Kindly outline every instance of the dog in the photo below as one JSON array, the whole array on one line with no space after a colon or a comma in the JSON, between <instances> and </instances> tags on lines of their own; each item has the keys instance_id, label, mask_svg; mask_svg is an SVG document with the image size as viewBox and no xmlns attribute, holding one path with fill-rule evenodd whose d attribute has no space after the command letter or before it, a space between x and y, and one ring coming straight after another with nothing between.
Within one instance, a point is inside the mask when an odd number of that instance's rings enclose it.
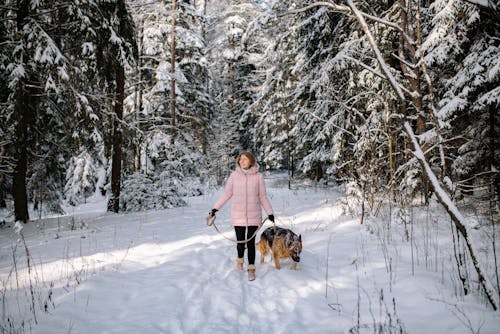
<instances>
[{"instance_id":1,"label":"dog","mask_svg":"<svg viewBox=\"0 0 500 334\"><path fill-rule=\"evenodd\" d=\"M281 258L291 258L292 262L291 269L295 270L299 261L300 263L300 256L302 249L302 242L301 235L297 235L289 229L277 227L270 227L263 231L257 244L257 246L261 254L260 263L264 263L264 257L270 252L272 252L272 258L277 269L282 269L279 260Z\"/></svg>"}]
</instances>

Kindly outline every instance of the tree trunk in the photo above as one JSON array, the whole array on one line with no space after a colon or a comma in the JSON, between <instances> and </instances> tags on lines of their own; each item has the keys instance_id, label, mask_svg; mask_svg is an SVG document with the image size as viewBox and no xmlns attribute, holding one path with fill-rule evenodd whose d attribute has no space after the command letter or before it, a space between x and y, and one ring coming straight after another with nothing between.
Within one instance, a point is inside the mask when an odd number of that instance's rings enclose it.
<instances>
[{"instance_id":1,"label":"tree trunk","mask_svg":"<svg viewBox=\"0 0 500 334\"><path fill-rule=\"evenodd\" d=\"M467 268L466 269L466 264L465 249L462 244L459 231L453 224L451 221L452 227L451 225L452 232L454 252L455 259L457 266L459 278L461 282L464 295L468 295L470 291L470 287Z\"/></svg>"},{"instance_id":2,"label":"tree trunk","mask_svg":"<svg viewBox=\"0 0 500 334\"><path fill-rule=\"evenodd\" d=\"M15 220L26 223L29 221L28 202L26 182L28 158L28 130L33 119L30 115L30 110L32 102L25 86L25 80L21 79L16 87L15 106L16 127L15 132L15 154L14 152L15 163L12 188L13 192ZM17 14L17 30L20 34L23 31L24 23L29 14L29 8L30 2L26 0L18 0L17 5L18 9ZM23 64L27 63L27 55L22 58Z\"/></svg>"},{"instance_id":3,"label":"tree trunk","mask_svg":"<svg viewBox=\"0 0 500 334\"><path fill-rule=\"evenodd\" d=\"M142 109L143 86L142 81L142 56L143 48L142 44L143 32L144 28L142 25L139 32L138 45L138 49L139 53L137 71L138 83L135 87L135 98L136 96L135 105L135 125L137 129L141 129ZM134 172L140 171L141 167L141 151L142 135L135 136L134 143Z\"/></svg>"},{"instance_id":4,"label":"tree trunk","mask_svg":"<svg viewBox=\"0 0 500 334\"><path fill-rule=\"evenodd\" d=\"M176 123L175 118L176 120L176 96L175 87L176 83L175 78L175 62L176 54L175 50L176 46L175 42L176 32L176 0L172 0L172 21L171 44L171 90L170 94L171 104L171 108L172 126L175 127Z\"/></svg>"},{"instance_id":5,"label":"tree trunk","mask_svg":"<svg viewBox=\"0 0 500 334\"><path fill-rule=\"evenodd\" d=\"M414 155L422 166L422 170L426 173L429 178L431 187L438 200L449 215L458 230L463 237L470 255L477 274L479 282L483 288L490 304L494 310L498 310L499 307L498 294L494 289L489 279L485 274L478 260L476 251L470 237L465 219L458 210L455 204L441 186L437 178L424 157L423 152L409 123L405 121L404 128L412 141L414 148Z\"/></svg>"},{"instance_id":6,"label":"tree trunk","mask_svg":"<svg viewBox=\"0 0 500 334\"><path fill-rule=\"evenodd\" d=\"M15 105L15 113L17 117L15 149L15 163L12 188L13 190L14 208L15 214L15 221L22 221L26 224L29 220L28 203L26 183L27 167L27 152L28 120L26 107L23 103L26 97L22 92L23 91L22 84L19 84Z\"/></svg>"},{"instance_id":7,"label":"tree trunk","mask_svg":"<svg viewBox=\"0 0 500 334\"><path fill-rule=\"evenodd\" d=\"M405 34L415 40L415 34L410 30L410 26L408 22L408 15L407 11L409 7L406 0L399 0L399 4L401 9L400 19L401 28L399 40L398 53L401 69L407 81L412 93L410 97L416 113L416 122L419 135L425 133L426 129L426 122L425 113L423 109L423 92L421 86L421 77L420 68L418 65L420 59L417 54L415 46L408 42L404 35ZM422 182L424 189L425 202L428 203L429 199L429 182L424 174L422 174ZM428 161L427 146L425 143L422 147L427 161ZM412 64L411 68L408 64Z\"/></svg>"},{"instance_id":8,"label":"tree trunk","mask_svg":"<svg viewBox=\"0 0 500 334\"><path fill-rule=\"evenodd\" d=\"M500 162L500 159L498 159L497 154L498 147L500 147L499 142L498 135L496 128L500 123L498 122L500 117L498 115L498 111L496 105L492 103L489 108L489 127L488 131L489 135L489 155L488 159L490 167L491 176L490 181L491 186L490 189L490 196L493 202L500 203L500 172L498 171Z\"/></svg>"},{"instance_id":9,"label":"tree trunk","mask_svg":"<svg viewBox=\"0 0 500 334\"><path fill-rule=\"evenodd\" d=\"M5 194L4 192L5 188L4 187L5 177L4 173L0 171L0 209L5 208L6 208ZM0 168L1 168L3 161L3 157L5 153L5 147L3 146L0 146ZM2 145L2 143L0 143L0 145Z\"/></svg>"},{"instance_id":10,"label":"tree trunk","mask_svg":"<svg viewBox=\"0 0 500 334\"><path fill-rule=\"evenodd\" d=\"M115 117L113 123L113 145L112 160L111 183L111 190L112 192L111 197L108 203L108 210L117 213L119 210L119 204L121 184L121 170L122 148L122 134L121 123L123 116L123 104L125 96L125 92L124 88L125 84L125 75L123 66L117 63L116 78L115 112Z\"/></svg>"},{"instance_id":11,"label":"tree trunk","mask_svg":"<svg viewBox=\"0 0 500 334\"><path fill-rule=\"evenodd\" d=\"M494 310L498 310L499 306L498 293L493 287L481 266L478 260L476 251L473 244L470 239L465 219L449 196L445 191L427 161L421 146L418 141L409 122L404 119L403 127L411 142L413 147L413 154L420 164L423 173L425 173L429 181L430 188L436 196L439 202L448 213L456 227L460 232L464 239L480 283L490 303ZM352 0L348 0L348 4L361 27L365 33L370 44L383 71L392 87L396 93L401 103L405 103L405 97L403 91L392 74L389 70L371 33L365 20L360 12L355 5Z\"/></svg>"}]
</instances>

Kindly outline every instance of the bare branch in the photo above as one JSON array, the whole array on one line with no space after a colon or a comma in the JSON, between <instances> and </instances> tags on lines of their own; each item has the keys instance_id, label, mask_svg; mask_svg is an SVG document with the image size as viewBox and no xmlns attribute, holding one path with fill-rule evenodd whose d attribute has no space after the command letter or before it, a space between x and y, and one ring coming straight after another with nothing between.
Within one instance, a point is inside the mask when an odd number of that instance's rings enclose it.
<instances>
[{"instance_id":1,"label":"bare branch","mask_svg":"<svg viewBox=\"0 0 500 334\"><path fill-rule=\"evenodd\" d=\"M399 99L403 102L405 101L405 97L403 92L400 86L388 68L376 43L370 30L369 29L364 17L354 4L352 0L348 0L348 3L352 11L356 17L362 29L365 33L369 43L372 47L380 66L386 77L397 94Z\"/></svg>"},{"instance_id":2,"label":"bare branch","mask_svg":"<svg viewBox=\"0 0 500 334\"><path fill-rule=\"evenodd\" d=\"M276 16L281 17L287 15L300 13L318 7L328 7L334 11L338 12L349 13L351 12L350 8L346 6L341 6L334 3L326 2L315 2L315 3L308 5L308 6L280 13Z\"/></svg>"},{"instance_id":3,"label":"bare branch","mask_svg":"<svg viewBox=\"0 0 500 334\"><path fill-rule=\"evenodd\" d=\"M409 63L409 62L402 58L398 55L394 53L391 53L392 56L396 59L402 63L406 66L413 70L417 68L420 64L421 63L413 64Z\"/></svg>"},{"instance_id":4,"label":"bare branch","mask_svg":"<svg viewBox=\"0 0 500 334\"><path fill-rule=\"evenodd\" d=\"M320 117L311 112L307 112L309 115L318 120L322 122L327 123L344 133L351 135L352 137L356 137L355 134L335 124L334 123Z\"/></svg>"},{"instance_id":5,"label":"bare branch","mask_svg":"<svg viewBox=\"0 0 500 334\"><path fill-rule=\"evenodd\" d=\"M384 74L377 71L369 66L365 64L359 60L349 56L347 56L346 59L348 59L352 61L370 72L380 78L384 80L387 80L387 78ZM403 91L407 94L409 95L413 95L415 93L413 92L412 92L403 86L400 86Z\"/></svg>"},{"instance_id":6,"label":"bare branch","mask_svg":"<svg viewBox=\"0 0 500 334\"><path fill-rule=\"evenodd\" d=\"M334 3L326 2L316 2L308 6L280 13L276 16L281 17L287 15L301 13L317 7L327 7L333 11L342 13L351 14L352 12L351 8L347 6L338 5ZM401 27L394 23L366 13L360 12L362 16L369 20L377 22L392 28L396 30L401 33L409 44L414 45L415 41L409 36L406 33Z\"/></svg>"},{"instance_id":7,"label":"bare branch","mask_svg":"<svg viewBox=\"0 0 500 334\"><path fill-rule=\"evenodd\" d=\"M384 80L388 79L381 73L377 71L369 66L365 64L361 61L355 58L348 56L345 58L353 62L367 70L378 77Z\"/></svg>"},{"instance_id":8,"label":"bare branch","mask_svg":"<svg viewBox=\"0 0 500 334\"><path fill-rule=\"evenodd\" d=\"M427 162L415 135L409 123L405 120L404 125L405 131L409 136L414 148L413 154L420 164L423 170L426 174L431 183L435 194L441 204L448 213L454 224L464 238L472 261L477 273L479 281L490 303L494 310L498 310L499 306L498 296L481 266L477 257L477 252L473 244L470 239L469 227L466 222L466 220L462 215L452 200L442 187L436 176L430 166Z\"/></svg>"}]
</instances>

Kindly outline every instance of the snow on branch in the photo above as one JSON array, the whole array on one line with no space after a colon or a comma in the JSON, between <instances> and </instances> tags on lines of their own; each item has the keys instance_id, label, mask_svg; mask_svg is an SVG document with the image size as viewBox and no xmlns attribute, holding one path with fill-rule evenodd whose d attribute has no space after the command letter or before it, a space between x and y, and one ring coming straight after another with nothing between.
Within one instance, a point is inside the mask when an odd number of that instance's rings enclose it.
<instances>
[{"instance_id":1,"label":"snow on branch","mask_svg":"<svg viewBox=\"0 0 500 334\"><path fill-rule=\"evenodd\" d=\"M430 166L426 160L423 152L410 124L406 121L404 124L405 131L409 136L414 148L413 154L417 160L418 160L427 176L438 199L450 216L456 227L460 232L464 238L479 279L480 283L483 287L484 291L494 310L498 310L499 304L498 295L493 286L483 271L476 256L477 252L470 237L470 226L446 191L444 190Z\"/></svg>"},{"instance_id":2,"label":"snow on branch","mask_svg":"<svg viewBox=\"0 0 500 334\"><path fill-rule=\"evenodd\" d=\"M462 1L485 8L489 8L494 10L498 10L499 8L497 3L495 2L497 1L489 0L462 0Z\"/></svg>"},{"instance_id":3,"label":"snow on branch","mask_svg":"<svg viewBox=\"0 0 500 334\"><path fill-rule=\"evenodd\" d=\"M348 14L352 14L352 9L347 6L338 5L334 3L326 2L316 2L307 6L300 8L284 12L277 15L278 17L290 14L295 14L303 12L311 9L317 7L327 7L335 12L339 12ZM383 24L396 30L404 37L409 44L414 45L416 44L414 40L409 36L406 33L399 25L390 21L374 16L368 14L363 12L359 12L360 15L369 20Z\"/></svg>"},{"instance_id":4,"label":"snow on branch","mask_svg":"<svg viewBox=\"0 0 500 334\"><path fill-rule=\"evenodd\" d=\"M477 253L470 237L469 229L466 221L448 194L446 193L438 179L428 163L417 139L410 124L405 119L404 124L404 128L412 143L414 148L414 156L420 163L423 171L427 176L431 184L432 189L436 195L441 204L449 214L457 229L463 236L466 242L472 261L477 273L479 280L490 303L494 310L499 310L499 304L498 295L482 268L476 256ZM362 13L355 5L352 0L347 0L349 7L341 6L327 2L317 2L303 8L284 13L298 13L312 8L321 6L330 8L335 11L342 12L347 14L351 13L355 16L375 54L379 65L382 71L398 96L401 103L406 104L406 99L402 87L391 72L382 55L365 19L367 15ZM376 19L377 22L384 21Z\"/></svg>"},{"instance_id":5,"label":"snow on branch","mask_svg":"<svg viewBox=\"0 0 500 334\"><path fill-rule=\"evenodd\" d=\"M405 101L405 97L403 91L395 78L389 69L381 53L365 20L364 17L354 4L352 0L348 0L348 3L352 11L358 20L358 22L365 33L369 43L370 43L378 61L379 65L387 78L396 92L400 100L403 102Z\"/></svg>"},{"instance_id":6,"label":"snow on branch","mask_svg":"<svg viewBox=\"0 0 500 334\"><path fill-rule=\"evenodd\" d=\"M464 237L473 263L479 278L479 280L490 303L494 310L498 310L499 306L498 295L493 286L484 272L476 256L477 253L472 243L464 218L451 199L441 186L440 182L427 162L421 147L409 123L405 120L404 125L405 131L409 136L413 144L415 156L421 164L423 169L426 174L439 201L448 213L457 228ZM393 88L396 92L402 103L405 103L405 97L401 88L390 71L383 58L363 16L354 4L352 0L348 0L348 3L367 36L367 38L375 53L380 66L390 82Z\"/></svg>"}]
</instances>

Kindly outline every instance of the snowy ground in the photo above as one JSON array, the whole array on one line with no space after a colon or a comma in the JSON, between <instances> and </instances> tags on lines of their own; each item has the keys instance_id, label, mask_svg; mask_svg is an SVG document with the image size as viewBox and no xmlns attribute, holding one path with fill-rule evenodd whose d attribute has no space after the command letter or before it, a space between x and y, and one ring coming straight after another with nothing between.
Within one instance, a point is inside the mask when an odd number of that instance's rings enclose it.
<instances>
[{"instance_id":1,"label":"snowy ground","mask_svg":"<svg viewBox=\"0 0 500 334\"><path fill-rule=\"evenodd\" d=\"M439 225L421 228L415 227L414 234L420 240L412 247L405 241L402 226L390 227L384 219L371 217L361 226L359 217L342 216L341 189L307 188L288 190L278 175L267 179L268 192L280 226L291 228L303 238L302 258L297 271L289 270L290 262L285 259L282 271L277 270L267 257L265 264L257 263L257 280L248 283L246 274L235 271L235 245L206 225L204 218L221 191L189 199L188 207L130 214L108 214L103 199L78 207L67 217L48 218L26 225L22 231L30 256L31 265L28 273L24 243L11 226L0 229L0 285L2 293L1 333L21 332L34 333L272 333L394 333L398 332L419 333L500 333L500 313L492 311L477 294L461 298L451 269L453 265L449 243L449 219ZM230 239L234 234L228 223L229 204L219 214L216 222ZM432 217L441 217L437 211Z\"/></svg>"}]
</instances>

